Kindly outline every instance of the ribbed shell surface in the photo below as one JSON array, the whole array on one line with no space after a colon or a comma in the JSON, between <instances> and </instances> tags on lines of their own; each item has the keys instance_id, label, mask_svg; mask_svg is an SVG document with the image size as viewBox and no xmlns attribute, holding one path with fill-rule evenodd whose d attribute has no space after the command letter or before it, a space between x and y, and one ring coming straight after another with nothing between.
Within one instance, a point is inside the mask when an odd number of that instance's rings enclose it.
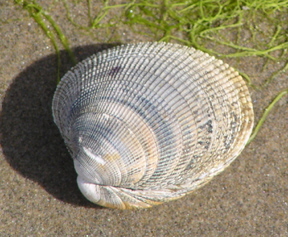
<instances>
[{"instance_id":1,"label":"ribbed shell surface","mask_svg":"<svg viewBox=\"0 0 288 237\"><path fill-rule=\"evenodd\" d=\"M235 70L222 62L200 51L176 44L158 43L142 43L120 46L101 52L86 59L74 67L63 77L56 90L53 101L53 112L54 120L58 127L73 158L78 177L79 188L89 200L103 206L124 209L136 207L143 208L181 197L206 183L231 163L243 149L250 135L253 124L253 111L249 93L244 81Z\"/></svg>"}]
</instances>

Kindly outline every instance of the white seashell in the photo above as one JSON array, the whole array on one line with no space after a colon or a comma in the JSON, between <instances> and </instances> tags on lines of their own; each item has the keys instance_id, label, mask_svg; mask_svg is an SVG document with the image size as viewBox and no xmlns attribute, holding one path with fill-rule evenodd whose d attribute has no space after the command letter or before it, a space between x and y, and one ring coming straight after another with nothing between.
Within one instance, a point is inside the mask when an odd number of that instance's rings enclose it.
<instances>
[{"instance_id":1,"label":"white seashell","mask_svg":"<svg viewBox=\"0 0 288 237\"><path fill-rule=\"evenodd\" d=\"M93 202L103 206L122 209L137 208L144 208L182 197L203 185L229 165L242 151L250 135L253 124L253 110L250 96L244 81L235 70L222 62L200 51L176 44L160 43L141 43L116 47L91 56L74 67L64 76L58 86L53 99L53 117L73 158L76 171L78 175L77 181L80 189L86 198Z\"/></svg>"}]
</instances>

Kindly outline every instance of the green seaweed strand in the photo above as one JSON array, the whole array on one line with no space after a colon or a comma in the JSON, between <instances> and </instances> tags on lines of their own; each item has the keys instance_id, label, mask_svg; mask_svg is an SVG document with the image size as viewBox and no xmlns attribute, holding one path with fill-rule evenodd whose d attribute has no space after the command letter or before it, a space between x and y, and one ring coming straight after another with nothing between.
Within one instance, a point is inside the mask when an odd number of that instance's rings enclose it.
<instances>
[{"instance_id":1,"label":"green seaweed strand","mask_svg":"<svg viewBox=\"0 0 288 237\"><path fill-rule=\"evenodd\" d=\"M251 135L246 145L250 144L251 142L256 136L262 126L268 115L277 102L285 95L288 94L288 88L284 89L286 90L281 91L269 105L265 110L262 116L258 122Z\"/></svg>"},{"instance_id":2,"label":"green seaweed strand","mask_svg":"<svg viewBox=\"0 0 288 237\"><path fill-rule=\"evenodd\" d=\"M52 18L52 17L44 12L42 13L52 26L56 32L60 40L66 51L67 51L70 58L74 65L78 62L77 61L74 54L71 49L70 50L69 43L67 37L63 34L60 28Z\"/></svg>"},{"instance_id":3,"label":"green seaweed strand","mask_svg":"<svg viewBox=\"0 0 288 237\"><path fill-rule=\"evenodd\" d=\"M41 28L49 39L50 39L53 46L56 52L57 58L57 84L59 83L60 79L60 70L61 66L60 51L56 41L56 39L53 33L47 26L44 22L42 17L43 15L52 26L58 36L60 40L60 41L68 53L72 62L73 62L74 66L77 62L75 57L69 46L68 40L62 32L60 28L52 18L50 15L49 15L44 11L43 11L42 7L38 5L33 1L30 2L21 0L15 0L15 3L21 5L24 9L28 11L30 15Z\"/></svg>"},{"instance_id":4,"label":"green seaweed strand","mask_svg":"<svg viewBox=\"0 0 288 237\"><path fill-rule=\"evenodd\" d=\"M288 71L288 61L287 61L283 68L273 73L272 74L267 80L263 86L264 87L265 87L269 84L270 84L272 80L280 74L284 72Z\"/></svg>"},{"instance_id":5,"label":"green seaweed strand","mask_svg":"<svg viewBox=\"0 0 288 237\"><path fill-rule=\"evenodd\" d=\"M19 0L15 0L15 3L21 5L22 5L23 8L29 12L29 14L42 29L45 33L48 38L50 39L53 46L56 52L57 58L57 85L60 80L60 65L61 67L60 53L56 40L53 34L48 28L44 22L41 17L42 9L41 7L33 3L29 3L26 1Z\"/></svg>"}]
</instances>

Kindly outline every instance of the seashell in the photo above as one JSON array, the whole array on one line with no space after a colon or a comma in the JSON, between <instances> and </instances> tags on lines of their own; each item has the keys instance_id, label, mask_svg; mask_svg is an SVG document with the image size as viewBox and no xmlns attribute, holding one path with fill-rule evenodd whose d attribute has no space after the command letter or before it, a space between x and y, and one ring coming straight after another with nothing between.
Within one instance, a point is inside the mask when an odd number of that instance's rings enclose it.
<instances>
[{"instance_id":1,"label":"seashell","mask_svg":"<svg viewBox=\"0 0 288 237\"><path fill-rule=\"evenodd\" d=\"M250 96L245 82L237 72L226 64L198 50L175 44L165 43L141 43L119 46L96 54L79 63L63 77L56 90L53 100L53 117L73 158L75 169L78 174L77 183L82 193L90 201L103 206L120 209L145 208L182 197L205 184L230 164L242 151L251 133L253 122L253 110Z\"/></svg>"}]
</instances>

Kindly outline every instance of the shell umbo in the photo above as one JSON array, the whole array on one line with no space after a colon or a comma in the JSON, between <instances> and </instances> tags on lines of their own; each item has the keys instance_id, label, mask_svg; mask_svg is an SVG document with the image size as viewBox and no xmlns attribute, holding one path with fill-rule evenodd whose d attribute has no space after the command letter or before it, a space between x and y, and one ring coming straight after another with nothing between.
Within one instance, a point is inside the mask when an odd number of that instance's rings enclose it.
<instances>
[{"instance_id":1,"label":"shell umbo","mask_svg":"<svg viewBox=\"0 0 288 237\"><path fill-rule=\"evenodd\" d=\"M244 81L237 72L226 64L198 50L175 44L161 43L141 43L119 46L96 54L79 63L64 76L58 86L53 99L53 117L73 158L75 167L78 174L77 182L80 189L86 198L93 202L103 206L122 209L150 207L167 201L179 198L202 186L231 163L242 151L250 135L253 124L253 109L248 89Z\"/></svg>"}]
</instances>

